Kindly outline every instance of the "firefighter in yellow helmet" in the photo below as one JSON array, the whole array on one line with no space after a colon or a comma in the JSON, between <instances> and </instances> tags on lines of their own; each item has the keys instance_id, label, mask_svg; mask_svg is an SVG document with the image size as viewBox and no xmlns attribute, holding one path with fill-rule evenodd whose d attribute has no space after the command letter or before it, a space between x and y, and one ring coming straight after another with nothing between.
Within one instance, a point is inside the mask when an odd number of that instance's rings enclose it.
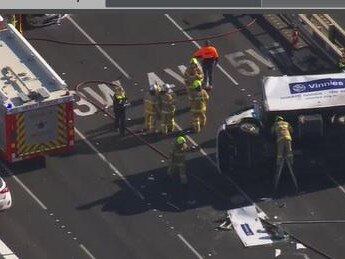
<instances>
[{"instance_id":1,"label":"firefighter in yellow helmet","mask_svg":"<svg viewBox=\"0 0 345 259\"><path fill-rule=\"evenodd\" d=\"M125 91L123 87L121 86L116 86L114 95L113 96L113 110L115 119L114 123L115 131L120 130L120 135L123 136L125 135L126 109L129 105L128 99Z\"/></svg>"},{"instance_id":2,"label":"firefighter in yellow helmet","mask_svg":"<svg viewBox=\"0 0 345 259\"><path fill-rule=\"evenodd\" d=\"M156 129L156 126L157 116L159 116L159 88L158 84L154 84L150 86L149 90L144 99L145 119L145 130L149 133L155 133Z\"/></svg>"},{"instance_id":3,"label":"firefighter in yellow helmet","mask_svg":"<svg viewBox=\"0 0 345 259\"><path fill-rule=\"evenodd\" d=\"M178 136L173 144L172 152L171 152L169 160L170 164L169 165L168 172L168 176L173 177L177 174L181 183L182 184L187 184L188 180L187 179L186 168L186 164L185 153L189 151L191 151L190 150L187 144L186 138L183 136Z\"/></svg>"},{"instance_id":4,"label":"firefighter in yellow helmet","mask_svg":"<svg viewBox=\"0 0 345 259\"><path fill-rule=\"evenodd\" d=\"M209 96L206 90L202 89L202 81L200 80L195 80L193 83L193 91L191 95L192 97L191 110L193 118L192 120L192 124L193 130L197 133L201 131L201 128L205 126L207 117L206 118L207 102L209 100Z\"/></svg>"},{"instance_id":5,"label":"firefighter in yellow helmet","mask_svg":"<svg viewBox=\"0 0 345 259\"><path fill-rule=\"evenodd\" d=\"M169 84L164 84L161 89L161 119L161 131L163 134L167 134L174 131L175 127L174 114L176 109L175 102L176 98Z\"/></svg>"},{"instance_id":6,"label":"firefighter in yellow helmet","mask_svg":"<svg viewBox=\"0 0 345 259\"><path fill-rule=\"evenodd\" d=\"M290 124L284 120L284 118L280 116L276 116L274 125L273 125L272 129L272 133L276 136L277 146L277 159L276 161L277 165L277 169L278 171L284 161L284 159L286 159L288 163L293 164L293 154L291 144L292 138L291 136L292 132L292 128Z\"/></svg>"},{"instance_id":7,"label":"firefighter in yellow helmet","mask_svg":"<svg viewBox=\"0 0 345 259\"><path fill-rule=\"evenodd\" d=\"M196 80L201 80L201 82L203 82L204 76L202 69L201 69L197 59L196 58L192 58L190 61L190 63L189 67L185 70L184 77L185 85L188 98L190 107L192 99L191 94L193 90L193 82Z\"/></svg>"}]
</instances>

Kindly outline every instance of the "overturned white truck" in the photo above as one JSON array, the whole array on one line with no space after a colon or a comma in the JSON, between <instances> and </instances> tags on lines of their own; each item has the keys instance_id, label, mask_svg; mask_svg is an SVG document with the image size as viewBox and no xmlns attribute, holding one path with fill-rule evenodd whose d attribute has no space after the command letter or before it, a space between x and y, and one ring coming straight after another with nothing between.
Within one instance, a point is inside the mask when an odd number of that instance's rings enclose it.
<instances>
[{"instance_id":1,"label":"overturned white truck","mask_svg":"<svg viewBox=\"0 0 345 259\"><path fill-rule=\"evenodd\" d=\"M245 108L230 115L219 129L217 136L217 157L218 165L223 173L238 173L245 170L256 171L274 165L275 153L275 138L271 132L271 128L277 115L283 116L293 127L293 149L297 166L325 165L325 163L336 160L338 161L345 160L345 73L336 73L334 74L265 77L262 82L263 90L263 102Z\"/></svg>"}]
</instances>

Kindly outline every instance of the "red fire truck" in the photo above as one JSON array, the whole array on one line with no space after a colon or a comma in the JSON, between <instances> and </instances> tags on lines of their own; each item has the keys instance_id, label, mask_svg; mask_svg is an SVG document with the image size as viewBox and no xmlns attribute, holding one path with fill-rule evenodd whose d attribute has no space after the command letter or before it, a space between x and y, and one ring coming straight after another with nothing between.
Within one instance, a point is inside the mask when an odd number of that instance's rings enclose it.
<instances>
[{"instance_id":1,"label":"red fire truck","mask_svg":"<svg viewBox=\"0 0 345 259\"><path fill-rule=\"evenodd\" d=\"M2 158L8 162L13 162L45 155L60 153L70 150L74 145L74 134L73 97L69 92L66 84L16 29L11 25L6 23L0 16L0 135L0 154Z\"/></svg>"}]
</instances>

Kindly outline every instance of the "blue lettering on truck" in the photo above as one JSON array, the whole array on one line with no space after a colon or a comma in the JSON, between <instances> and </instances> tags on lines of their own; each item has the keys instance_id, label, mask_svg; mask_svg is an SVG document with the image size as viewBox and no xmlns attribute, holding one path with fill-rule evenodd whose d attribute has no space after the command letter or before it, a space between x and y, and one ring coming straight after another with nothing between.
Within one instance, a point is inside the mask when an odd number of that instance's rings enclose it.
<instances>
[{"instance_id":1,"label":"blue lettering on truck","mask_svg":"<svg viewBox=\"0 0 345 259\"><path fill-rule=\"evenodd\" d=\"M244 232L247 236L254 235L254 234L250 227L246 222L245 224L241 224L241 227Z\"/></svg>"},{"instance_id":2,"label":"blue lettering on truck","mask_svg":"<svg viewBox=\"0 0 345 259\"><path fill-rule=\"evenodd\" d=\"M345 78L341 78L337 79L328 78L326 79L322 79L310 81L306 82L292 83L289 84L290 92L292 94L297 94L311 92L328 90L335 89L340 89L345 88Z\"/></svg>"}]
</instances>

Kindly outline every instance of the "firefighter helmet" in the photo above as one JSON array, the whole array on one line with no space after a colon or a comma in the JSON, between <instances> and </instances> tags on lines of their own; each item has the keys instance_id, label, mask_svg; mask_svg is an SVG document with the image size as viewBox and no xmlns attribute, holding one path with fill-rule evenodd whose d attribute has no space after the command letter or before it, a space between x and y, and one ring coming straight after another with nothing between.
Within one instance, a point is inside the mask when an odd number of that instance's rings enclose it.
<instances>
[{"instance_id":1,"label":"firefighter helmet","mask_svg":"<svg viewBox=\"0 0 345 259\"><path fill-rule=\"evenodd\" d=\"M275 120L276 122L281 121L282 121L285 119L281 116L276 116Z\"/></svg>"},{"instance_id":2,"label":"firefighter helmet","mask_svg":"<svg viewBox=\"0 0 345 259\"><path fill-rule=\"evenodd\" d=\"M179 136L176 138L176 142L178 145L182 145L186 143L186 138L183 136Z\"/></svg>"},{"instance_id":3,"label":"firefighter helmet","mask_svg":"<svg viewBox=\"0 0 345 259\"><path fill-rule=\"evenodd\" d=\"M154 95L158 93L159 91L159 87L157 83L150 85L149 90L150 94Z\"/></svg>"},{"instance_id":4,"label":"firefighter helmet","mask_svg":"<svg viewBox=\"0 0 345 259\"><path fill-rule=\"evenodd\" d=\"M190 60L190 64L198 65L198 61L197 58L193 58Z\"/></svg>"},{"instance_id":5,"label":"firefighter helmet","mask_svg":"<svg viewBox=\"0 0 345 259\"><path fill-rule=\"evenodd\" d=\"M200 80L194 80L193 83L193 89L196 89L201 88L202 84L202 81Z\"/></svg>"}]
</instances>

